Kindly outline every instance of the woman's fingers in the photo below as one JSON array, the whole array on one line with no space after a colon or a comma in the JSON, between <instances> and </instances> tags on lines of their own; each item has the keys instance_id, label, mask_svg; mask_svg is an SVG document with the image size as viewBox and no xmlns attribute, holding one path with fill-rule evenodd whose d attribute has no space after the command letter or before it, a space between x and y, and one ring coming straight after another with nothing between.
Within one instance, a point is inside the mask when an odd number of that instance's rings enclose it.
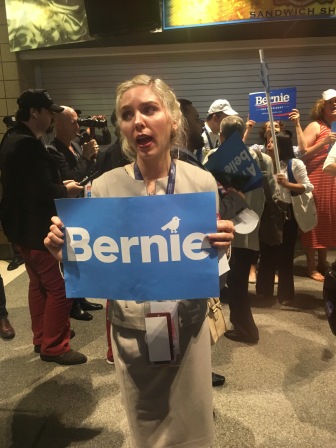
<instances>
[{"instance_id":1,"label":"woman's fingers","mask_svg":"<svg viewBox=\"0 0 336 448\"><path fill-rule=\"evenodd\" d=\"M232 221L224 220L217 220L217 233L209 234L207 236L211 245L218 248L225 248L229 246L234 238L234 233L235 229Z\"/></svg>"}]
</instances>

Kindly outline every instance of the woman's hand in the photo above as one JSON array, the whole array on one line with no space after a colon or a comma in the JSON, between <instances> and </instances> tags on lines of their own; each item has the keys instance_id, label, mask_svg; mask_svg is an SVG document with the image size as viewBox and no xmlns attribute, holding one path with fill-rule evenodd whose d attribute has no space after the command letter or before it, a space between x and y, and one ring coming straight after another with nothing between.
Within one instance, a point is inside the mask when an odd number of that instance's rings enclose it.
<instances>
[{"instance_id":1,"label":"woman's hand","mask_svg":"<svg viewBox=\"0 0 336 448\"><path fill-rule=\"evenodd\" d=\"M285 188L289 188L289 183L284 173L279 173L275 175L276 180L278 184Z\"/></svg>"},{"instance_id":2,"label":"woman's hand","mask_svg":"<svg viewBox=\"0 0 336 448\"><path fill-rule=\"evenodd\" d=\"M254 120L250 120L248 115L248 117L246 123L246 127L244 135L242 139L245 144L247 139L247 138L249 134L252 130L256 123Z\"/></svg>"},{"instance_id":3,"label":"woman's hand","mask_svg":"<svg viewBox=\"0 0 336 448\"><path fill-rule=\"evenodd\" d=\"M44 240L44 245L49 251L58 261L62 261L62 249L64 242L64 234L62 230L64 226L61 220L57 216L53 216L51 220L53 224L50 227L50 231L47 236Z\"/></svg>"},{"instance_id":4,"label":"woman's hand","mask_svg":"<svg viewBox=\"0 0 336 448\"><path fill-rule=\"evenodd\" d=\"M330 132L325 138L323 141L323 145L330 144L334 144L336 141L336 132Z\"/></svg>"},{"instance_id":5,"label":"woman's hand","mask_svg":"<svg viewBox=\"0 0 336 448\"><path fill-rule=\"evenodd\" d=\"M300 124L300 114L298 110L299 109L292 109L292 112L289 113L289 119L294 122L294 123L296 126Z\"/></svg>"},{"instance_id":6,"label":"woman's hand","mask_svg":"<svg viewBox=\"0 0 336 448\"><path fill-rule=\"evenodd\" d=\"M217 220L217 233L207 235L210 243L213 247L220 248L228 248L231 244L231 243L234 238L234 233L235 229L232 221L226 220Z\"/></svg>"}]
</instances>

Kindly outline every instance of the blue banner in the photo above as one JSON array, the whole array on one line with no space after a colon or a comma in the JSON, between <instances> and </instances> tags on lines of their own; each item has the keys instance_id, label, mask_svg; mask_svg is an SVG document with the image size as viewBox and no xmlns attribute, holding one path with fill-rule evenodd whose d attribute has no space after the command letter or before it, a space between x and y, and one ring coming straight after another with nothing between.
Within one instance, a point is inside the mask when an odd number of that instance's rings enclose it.
<instances>
[{"instance_id":1,"label":"blue banner","mask_svg":"<svg viewBox=\"0 0 336 448\"><path fill-rule=\"evenodd\" d=\"M240 135L238 132L234 132L225 142L221 144L215 152L209 156L208 161L205 166L216 178L224 187L233 187L243 192L247 192L259 187L262 185L262 174L257 163L242 140Z\"/></svg>"},{"instance_id":2,"label":"blue banner","mask_svg":"<svg viewBox=\"0 0 336 448\"><path fill-rule=\"evenodd\" d=\"M55 201L58 214L65 226L66 241L63 250L64 274L67 298L84 297L123 300L168 300L202 298L219 295L218 251L210 246L205 234L216 232L216 205L215 192L204 193L164 195L145 197L119 198L59 199Z\"/></svg>"},{"instance_id":3,"label":"blue banner","mask_svg":"<svg viewBox=\"0 0 336 448\"><path fill-rule=\"evenodd\" d=\"M288 120L288 116L292 109L296 108L296 87L290 87L292 88L287 88L272 90L270 92L271 105L274 120ZM269 121L269 116L267 104L266 93L264 92L249 93L249 118L257 122L264 122Z\"/></svg>"}]
</instances>

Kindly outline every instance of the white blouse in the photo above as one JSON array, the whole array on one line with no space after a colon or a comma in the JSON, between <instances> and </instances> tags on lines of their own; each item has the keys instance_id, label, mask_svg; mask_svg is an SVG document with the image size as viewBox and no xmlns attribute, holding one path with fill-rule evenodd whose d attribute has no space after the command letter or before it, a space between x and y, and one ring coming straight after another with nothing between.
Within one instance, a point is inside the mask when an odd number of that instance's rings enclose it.
<instances>
[{"instance_id":1,"label":"white blouse","mask_svg":"<svg viewBox=\"0 0 336 448\"><path fill-rule=\"evenodd\" d=\"M328 166L331 164L336 163L336 143L335 143L330 150L326 159L323 166L323 170Z\"/></svg>"},{"instance_id":2,"label":"white blouse","mask_svg":"<svg viewBox=\"0 0 336 448\"><path fill-rule=\"evenodd\" d=\"M299 159L295 158L292 161L292 169L293 175L298 184L302 184L305 189L305 194L310 192L315 188L310 181L307 172L306 167L303 161ZM281 190L281 199L287 203L291 203L291 190L284 188L280 186ZM280 165L281 173L285 174L287 180L288 180L287 163L280 160Z\"/></svg>"}]
</instances>

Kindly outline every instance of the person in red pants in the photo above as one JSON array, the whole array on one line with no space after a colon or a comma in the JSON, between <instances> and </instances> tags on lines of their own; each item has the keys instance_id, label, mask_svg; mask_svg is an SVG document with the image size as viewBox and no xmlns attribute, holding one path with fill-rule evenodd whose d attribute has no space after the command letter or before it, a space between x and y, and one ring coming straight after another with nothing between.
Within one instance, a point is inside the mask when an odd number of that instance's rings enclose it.
<instances>
[{"instance_id":1,"label":"person in red pants","mask_svg":"<svg viewBox=\"0 0 336 448\"><path fill-rule=\"evenodd\" d=\"M0 164L3 195L0 206L0 216L3 229L9 241L15 244L25 262L29 278L29 307L31 316L34 350L43 361L54 362L63 365L81 364L86 362L86 356L71 349L69 344L70 336L70 321L69 317L72 301L66 298L64 281L60 272L58 263L45 248L43 242L45 234L49 231L51 217L56 213L54 199L68 197L77 197L82 189L76 182L70 180L63 183L60 178L56 164L46 150L40 139L44 134L52 130L54 113L61 113L63 108L55 104L45 89L31 89L22 93L17 101L19 107L16 116L17 125L4 137L1 143Z\"/></svg>"}]
</instances>

